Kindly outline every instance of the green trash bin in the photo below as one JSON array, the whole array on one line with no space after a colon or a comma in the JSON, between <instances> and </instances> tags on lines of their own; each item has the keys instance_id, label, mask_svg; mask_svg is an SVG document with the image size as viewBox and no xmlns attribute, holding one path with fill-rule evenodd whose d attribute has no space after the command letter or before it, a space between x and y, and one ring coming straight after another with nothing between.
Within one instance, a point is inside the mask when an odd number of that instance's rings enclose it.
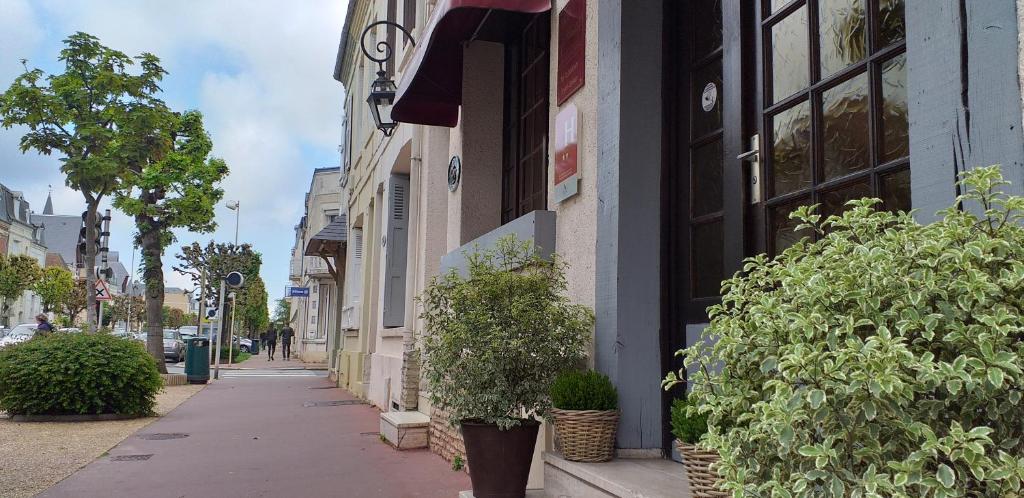
<instances>
[{"instance_id":1,"label":"green trash bin","mask_svg":"<svg viewBox=\"0 0 1024 498\"><path fill-rule=\"evenodd\" d=\"M255 339L251 339L250 351L250 354L254 356L259 354L260 344L260 340L257 338L253 338Z\"/></svg>"},{"instance_id":2,"label":"green trash bin","mask_svg":"<svg viewBox=\"0 0 1024 498\"><path fill-rule=\"evenodd\" d=\"M185 372L187 380L190 384L204 384L208 382L210 378L209 363L210 340L207 338L196 337L188 341L185 365Z\"/></svg>"}]
</instances>

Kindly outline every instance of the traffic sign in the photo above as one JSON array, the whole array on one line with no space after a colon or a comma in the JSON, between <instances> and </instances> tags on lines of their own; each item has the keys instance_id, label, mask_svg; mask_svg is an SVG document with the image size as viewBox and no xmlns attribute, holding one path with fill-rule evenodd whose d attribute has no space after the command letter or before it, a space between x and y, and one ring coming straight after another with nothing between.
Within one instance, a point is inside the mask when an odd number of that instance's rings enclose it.
<instances>
[{"instance_id":1,"label":"traffic sign","mask_svg":"<svg viewBox=\"0 0 1024 498\"><path fill-rule=\"evenodd\" d=\"M307 287L288 287L288 297L310 297L310 289Z\"/></svg>"},{"instance_id":2,"label":"traffic sign","mask_svg":"<svg viewBox=\"0 0 1024 498\"><path fill-rule=\"evenodd\" d=\"M109 301L113 299L111 295L108 287L105 281L98 279L95 285L96 301Z\"/></svg>"}]
</instances>

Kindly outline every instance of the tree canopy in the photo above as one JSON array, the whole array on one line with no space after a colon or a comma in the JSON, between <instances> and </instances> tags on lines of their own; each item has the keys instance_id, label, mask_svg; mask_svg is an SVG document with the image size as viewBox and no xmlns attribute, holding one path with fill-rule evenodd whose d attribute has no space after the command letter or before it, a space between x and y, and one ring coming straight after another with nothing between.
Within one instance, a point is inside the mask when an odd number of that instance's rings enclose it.
<instances>
[{"instance_id":1,"label":"tree canopy","mask_svg":"<svg viewBox=\"0 0 1024 498\"><path fill-rule=\"evenodd\" d=\"M68 269L61 267L50 267L43 269L33 288L34 292L40 297L44 311L48 312L57 311L61 311L64 304L71 296L75 285L74 275Z\"/></svg>"},{"instance_id":2,"label":"tree canopy","mask_svg":"<svg viewBox=\"0 0 1024 498\"><path fill-rule=\"evenodd\" d=\"M10 308L14 300L21 296L24 291L29 290L42 272L36 260L28 256L17 255L11 256L0 254L0 319L9 323Z\"/></svg>"}]
</instances>

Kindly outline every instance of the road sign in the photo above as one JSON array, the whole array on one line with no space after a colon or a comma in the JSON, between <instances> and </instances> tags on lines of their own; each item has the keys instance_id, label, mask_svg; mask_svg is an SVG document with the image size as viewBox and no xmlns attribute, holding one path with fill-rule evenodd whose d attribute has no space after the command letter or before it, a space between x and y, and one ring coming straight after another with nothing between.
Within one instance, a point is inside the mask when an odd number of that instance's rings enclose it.
<instances>
[{"instance_id":1,"label":"road sign","mask_svg":"<svg viewBox=\"0 0 1024 498\"><path fill-rule=\"evenodd\" d=\"M309 297L310 293L310 289L307 287L288 287L288 297Z\"/></svg>"},{"instance_id":2,"label":"road sign","mask_svg":"<svg viewBox=\"0 0 1024 498\"><path fill-rule=\"evenodd\" d=\"M97 280L95 285L96 299L98 301L108 301L113 300L109 290L108 286L104 280Z\"/></svg>"}]
</instances>

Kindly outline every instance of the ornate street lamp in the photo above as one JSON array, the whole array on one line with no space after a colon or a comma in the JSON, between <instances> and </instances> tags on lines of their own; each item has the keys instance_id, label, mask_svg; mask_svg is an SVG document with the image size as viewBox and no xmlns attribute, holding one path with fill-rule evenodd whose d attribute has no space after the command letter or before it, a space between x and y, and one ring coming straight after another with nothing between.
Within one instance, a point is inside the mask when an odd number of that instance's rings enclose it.
<instances>
[{"instance_id":1,"label":"ornate street lamp","mask_svg":"<svg viewBox=\"0 0 1024 498\"><path fill-rule=\"evenodd\" d=\"M396 89L394 81L389 78L385 69L385 65L394 55L394 48L386 41L376 42L376 52L383 55L379 57L372 56L366 45L367 35L371 30L379 25L386 25L400 30L409 41L415 46L415 42L408 30L399 24L389 21L377 21L367 26L361 36L361 48L365 56L378 64L377 79L372 83L367 101L377 128L386 136L391 136L397 124L391 119L390 108L394 100Z\"/></svg>"}]
</instances>

